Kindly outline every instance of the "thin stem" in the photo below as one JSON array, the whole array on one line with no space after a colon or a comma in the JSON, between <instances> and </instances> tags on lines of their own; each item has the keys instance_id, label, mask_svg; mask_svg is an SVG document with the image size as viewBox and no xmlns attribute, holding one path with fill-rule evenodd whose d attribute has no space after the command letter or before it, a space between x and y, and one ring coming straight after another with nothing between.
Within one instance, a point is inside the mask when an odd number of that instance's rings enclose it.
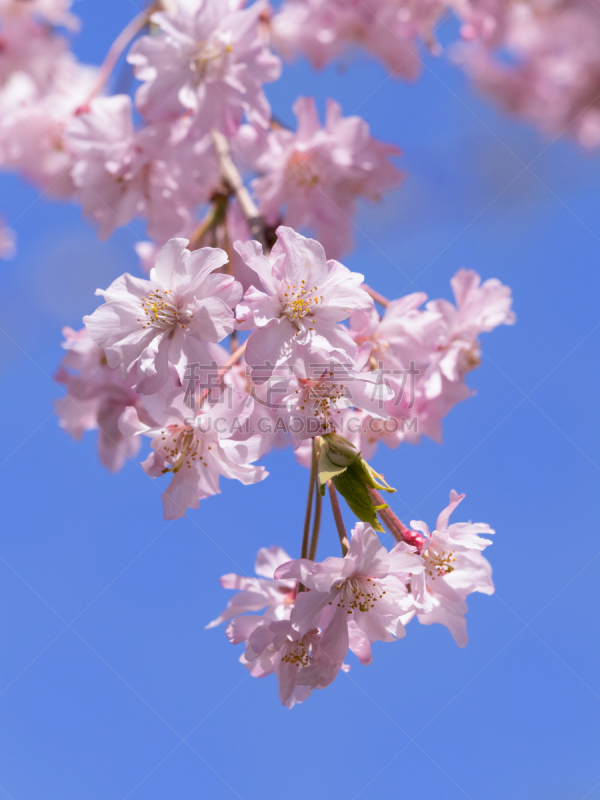
<instances>
[{"instance_id":1,"label":"thin stem","mask_svg":"<svg viewBox=\"0 0 600 800\"><path fill-rule=\"evenodd\" d=\"M244 184L238 169L232 160L227 138L220 132L213 130L212 135L214 147L219 161L222 179L227 187L235 194L241 210L250 228L251 236L262 244L266 250L265 222L256 204Z\"/></svg>"},{"instance_id":2,"label":"thin stem","mask_svg":"<svg viewBox=\"0 0 600 800\"><path fill-rule=\"evenodd\" d=\"M304 527L302 543L301 558L307 558L309 550L309 543L310 525L312 513L312 509L317 473L317 462L316 441L313 437L312 442L312 461L310 475Z\"/></svg>"},{"instance_id":3,"label":"thin stem","mask_svg":"<svg viewBox=\"0 0 600 800\"><path fill-rule=\"evenodd\" d=\"M188 247L191 251L195 250L199 248L206 233L213 227L220 217L220 210L217 203L213 201L210 207L204 217L191 235Z\"/></svg>"},{"instance_id":4,"label":"thin stem","mask_svg":"<svg viewBox=\"0 0 600 800\"><path fill-rule=\"evenodd\" d=\"M318 545L318 541L320 529L322 505L322 497L319 486L316 485L316 492L315 509L312 536L309 554L309 559L313 562L315 559Z\"/></svg>"},{"instance_id":5,"label":"thin stem","mask_svg":"<svg viewBox=\"0 0 600 800\"><path fill-rule=\"evenodd\" d=\"M243 355L246 349L247 342L245 342L237 348L227 360L223 366L219 370L217 374L217 381L216 386L218 386L226 374L240 359ZM204 389L200 397L200 401L199 405L201 406L209 393L209 389Z\"/></svg>"},{"instance_id":6,"label":"thin stem","mask_svg":"<svg viewBox=\"0 0 600 800\"><path fill-rule=\"evenodd\" d=\"M346 556L349 550L349 544L345 527L336 490L331 480L328 480L327 485L329 490L332 509L340 541L343 556Z\"/></svg>"},{"instance_id":7,"label":"thin stem","mask_svg":"<svg viewBox=\"0 0 600 800\"><path fill-rule=\"evenodd\" d=\"M399 518L385 502L379 492L369 487L370 494L376 505L384 505L385 507L377 512L390 532L398 542L404 541L404 534L410 530Z\"/></svg>"},{"instance_id":8,"label":"thin stem","mask_svg":"<svg viewBox=\"0 0 600 800\"><path fill-rule=\"evenodd\" d=\"M87 103L92 99L102 90L109 78L121 55L130 43L144 28L150 22L150 17L153 13L161 8L161 2L154 2L146 9L134 17L126 26L117 37L111 46L99 70L97 80L93 88L88 97Z\"/></svg>"},{"instance_id":9,"label":"thin stem","mask_svg":"<svg viewBox=\"0 0 600 800\"><path fill-rule=\"evenodd\" d=\"M367 285L363 283L361 288L366 292L378 303L384 307L386 307L391 303L388 299Z\"/></svg>"}]
</instances>

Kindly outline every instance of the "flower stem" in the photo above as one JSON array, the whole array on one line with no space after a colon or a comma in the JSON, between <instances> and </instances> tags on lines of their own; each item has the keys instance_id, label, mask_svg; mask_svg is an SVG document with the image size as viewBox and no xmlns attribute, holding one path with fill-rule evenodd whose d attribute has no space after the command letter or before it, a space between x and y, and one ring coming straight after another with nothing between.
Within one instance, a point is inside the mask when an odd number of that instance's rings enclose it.
<instances>
[{"instance_id":1,"label":"flower stem","mask_svg":"<svg viewBox=\"0 0 600 800\"><path fill-rule=\"evenodd\" d=\"M244 184L241 176L231 157L228 141L226 137L220 132L213 130L212 135L214 147L219 163L223 182L236 196L242 212L249 226L252 238L260 242L266 250L265 222L256 204Z\"/></svg>"},{"instance_id":2,"label":"flower stem","mask_svg":"<svg viewBox=\"0 0 600 800\"><path fill-rule=\"evenodd\" d=\"M117 37L111 46L99 70L97 81L89 95L87 102L94 98L102 89L108 80L121 55L134 38L139 34L150 21L150 17L153 13L161 8L161 2L154 2L146 9L134 17L126 26Z\"/></svg>"},{"instance_id":3,"label":"flower stem","mask_svg":"<svg viewBox=\"0 0 600 800\"><path fill-rule=\"evenodd\" d=\"M312 513L313 500L317 474L317 458L316 441L314 437L312 440L312 461L310 475L304 527L302 543L301 558L307 558L309 550L309 543L310 525Z\"/></svg>"},{"instance_id":4,"label":"flower stem","mask_svg":"<svg viewBox=\"0 0 600 800\"><path fill-rule=\"evenodd\" d=\"M322 498L320 490L315 481L316 489L315 511L310 549L309 554L309 559L313 561L315 560L318 545L318 541L320 529L322 505Z\"/></svg>"},{"instance_id":5,"label":"flower stem","mask_svg":"<svg viewBox=\"0 0 600 800\"><path fill-rule=\"evenodd\" d=\"M386 307L391 303L388 299L379 293L375 290L371 288L366 284L363 283L361 288L368 294L378 303L384 307Z\"/></svg>"},{"instance_id":6,"label":"flower stem","mask_svg":"<svg viewBox=\"0 0 600 800\"><path fill-rule=\"evenodd\" d=\"M339 537L343 556L346 556L349 550L349 544L336 490L331 480L328 480L327 485L329 490L332 509Z\"/></svg>"},{"instance_id":7,"label":"flower stem","mask_svg":"<svg viewBox=\"0 0 600 800\"><path fill-rule=\"evenodd\" d=\"M404 534L410 530L407 526L405 526L399 518L385 502L379 492L375 489L369 488L370 494L376 505L382 505L387 506L377 512L390 532L398 542L404 541Z\"/></svg>"}]
</instances>

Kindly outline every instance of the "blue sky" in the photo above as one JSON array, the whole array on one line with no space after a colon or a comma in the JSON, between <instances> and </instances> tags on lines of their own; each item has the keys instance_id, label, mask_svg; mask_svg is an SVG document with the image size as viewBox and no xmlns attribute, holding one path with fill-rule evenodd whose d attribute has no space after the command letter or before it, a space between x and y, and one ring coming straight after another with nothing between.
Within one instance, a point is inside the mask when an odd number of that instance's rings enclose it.
<instances>
[{"instance_id":1,"label":"blue sky","mask_svg":"<svg viewBox=\"0 0 600 800\"><path fill-rule=\"evenodd\" d=\"M249 679L221 629L203 630L229 599L217 580L225 572L251 573L256 549L276 543L298 555L307 477L287 450L265 458L271 477L252 488L224 480L221 494L172 524L161 519L160 487L133 462L115 477L98 465L93 433L77 444L60 432L51 404L61 394L51 377L59 361L62 325L75 325L95 305L94 290L138 264L131 245L144 234L138 222L101 244L75 204L52 203L12 175L0 176L0 211L19 234L19 256L0 267L4 290L0 321L0 368L3 380L0 473L4 496L0 570L0 738L0 793L15 800L164 800L328 797L437 800L600 800L600 680L598 671L600 592L598 366L600 351L600 280L599 159L565 141L550 141L526 125L502 116L475 94L449 60L426 57L422 78L415 86L390 80L379 66L361 56L316 76L303 62L288 68L269 94L276 116L292 123L291 105L299 93L332 98L369 121L376 136L400 145L407 183L380 206L361 209L356 226L357 248L345 261L388 297L422 289L431 297L450 296L449 278L463 265L512 286L518 323L483 336L483 366L469 377L478 395L455 409L445 421L445 443L379 451L373 463L398 489L393 508L404 518L434 521L453 488L466 494L461 516L490 523L497 533L489 555L498 593L469 598L469 646L461 651L443 627L410 625L405 641L374 647L374 664L362 668L353 657L351 672L291 712L279 705L274 679ZM81 0L75 6L84 26L74 45L80 58L96 64L136 9L131 2ZM338 554L333 522L326 507L320 555Z\"/></svg>"}]
</instances>

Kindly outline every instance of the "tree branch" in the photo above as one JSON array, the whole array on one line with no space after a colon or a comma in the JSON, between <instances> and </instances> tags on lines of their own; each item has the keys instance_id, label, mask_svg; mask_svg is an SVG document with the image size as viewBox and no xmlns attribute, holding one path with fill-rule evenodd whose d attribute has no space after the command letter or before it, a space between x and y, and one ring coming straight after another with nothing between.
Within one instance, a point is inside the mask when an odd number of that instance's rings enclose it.
<instances>
[{"instance_id":1,"label":"tree branch","mask_svg":"<svg viewBox=\"0 0 600 800\"><path fill-rule=\"evenodd\" d=\"M213 130L212 135L214 147L219 163L222 179L226 186L235 194L243 214L249 226L252 238L260 242L266 250L265 222L258 208L244 184L238 169L232 160L227 138L220 132Z\"/></svg>"},{"instance_id":2,"label":"tree branch","mask_svg":"<svg viewBox=\"0 0 600 800\"><path fill-rule=\"evenodd\" d=\"M333 514L339 536L343 556L346 556L349 550L349 544L336 490L331 480L328 480L327 485L329 492Z\"/></svg>"}]
</instances>

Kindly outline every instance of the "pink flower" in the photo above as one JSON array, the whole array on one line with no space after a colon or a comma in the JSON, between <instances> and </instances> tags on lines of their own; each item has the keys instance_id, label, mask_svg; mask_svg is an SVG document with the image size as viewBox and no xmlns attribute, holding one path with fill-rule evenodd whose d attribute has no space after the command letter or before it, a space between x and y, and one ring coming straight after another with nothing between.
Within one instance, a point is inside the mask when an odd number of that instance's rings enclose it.
<instances>
[{"instance_id":1,"label":"pink flower","mask_svg":"<svg viewBox=\"0 0 600 800\"><path fill-rule=\"evenodd\" d=\"M6 0L0 7L0 19L9 20L21 17L34 17L54 25L63 25L75 31L79 26L78 18L68 12L72 4L72 0L28 0L24 2L20 0Z\"/></svg>"},{"instance_id":2,"label":"pink flower","mask_svg":"<svg viewBox=\"0 0 600 800\"><path fill-rule=\"evenodd\" d=\"M360 288L364 276L352 272L337 261L326 260L324 248L317 242L304 237L287 227L280 227L277 231L278 239L268 258L264 256L260 244L254 241L244 243L236 242L235 247L248 266L257 273L265 292L250 287L236 311L238 321L243 328L257 327L248 340L245 359L253 369L252 378L257 383L266 381L276 366L286 364L303 376L310 375L310 364L316 360L327 361L332 358L354 362L359 351L347 331L339 322L348 318L352 311L372 307L372 299Z\"/></svg>"},{"instance_id":3,"label":"pink flower","mask_svg":"<svg viewBox=\"0 0 600 800\"><path fill-rule=\"evenodd\" d=\"M467 611L466 596L475 591L490 595L494 593L490 563L482 556L482 550L493 543L488 539L480 538L479 534L494 534L493 530L485 523L449 523L449 517L466 495L459 495L453 490L450 494L450 504L438 517L435 530L431 533L425 522L411 520L411 527L425 538L420 545L420 554L425 564L425 570L411 576L410 585L416 608L404 618L405 623L416 614L420 622L427 625L435 623L443 624L449 629L458 645L463 648L468 642L465 615Z\"/></svg>"},{"instance_id":4,"label":"pink flower","mask_svg":"<svg viewBox=\"0 0 600 800\"><path fill-rule=\"evenodd\" d=\"M212 273L227 262L226 252L217 249L204 248L191 253L186 249L187 239L171 239L161 251L148 280L133 277L127 273L115 280L107 290L96 290L106 302L83 320L93 341L104 350L110 367L119 367L123 376L135 368L137 372L136 390L142 394L152 394L165 384L169 376L168 363L174 364L182 381L187 363L209 366L212 360L204 343L219 342L233 330L234 320L232 308L241 297L241 286L230 276Z\"/></svg>"},{"instance_id":5,"label":"pink flower","mask_svg":"<svg viewBox=\"0 0 600 800\"><path fill-rule=\"evenodd\" d=\"M283 217L287 225L296 229L307 228L314 232L330 257L338 258L351 249L353 242L353 223L358 197L364 197L374 202L399 184L403 175L389 160L390 156L399 155L399 149L371 137L368 124L358 116L344 118L338 103L328 100L325 127L321 128L314 98L299 98L294 105L299 127L296 133L280 128L266 135L256 130L255 137L264 138L263 151L255 161L256 170L262 175L251 183L269 224L274 225ZM251 145L252 137L249 131L239 140L242 151Z\"/></svg>"},{"instance_id":6,"label":"pink flower","mask_svg":"<svg viewBox=\"0 0 600 800\"><path fill-rule=\"evenodd\" d=\"M123 434L119 427L119 420L126 408L133 408L147 424L151 422L142 404L141 399L133 389L131 378L121 378L118 371L107 366L104 353L94 345L85 328L77 332L66 326L63 330L66 341L63 346L68 351L54 379L66 387L67 396L56 403L56 412L60 418L60 426L78 440L85 431L99 429L98 448L100 459L106 468L113 472L119 471L127 459L135 457L139 449L140 440L130 435Z\"/></svg>"},{"instance_id":7,"label":"pink flower","mask_svg":"<svg viewBox=\"0 0 600 800\"><path fill-rule=\"evenodd\" d=\"M260 578L244 577L233 574L223 575L220 580L221 586L226 589L236 590L238 593L228 602L227 607L217 618L208 624L205 628L212 628L241 614L265 609L263 617L273 620L286 619L289 613L289 607L295 602L297 581L274 581L274 573L277 567L291 560L288 554L280 547L273 546L269 548L261 548L258 552L255 564L255 572Z\"/></svg>"},{"instance_id":8,"label":"pink flower","mask_svg":"<svg viewBox=\"0 0 600 800\"><path fill-rule=\"evenodd\" d=\"M270 109L261 84L276 80L280 73L280 62L267 48L259 30L259 18L264 6L257 2L247 9L242 9L240 0L201 0L192 5L179 1L172 12L156 12L151 19L162 30L159 36L145 36L138 40L131 49L127 60L134 65L136 77L143 82L136 95L136 104L140 112L151 122L172 121L186 108L195 114L195 125L202 134L216 128L232 136L239 126L244 111L250 121L267 128L270 121Z\"/></svg>"},{"instance_id":9,"label":"pink flower","mask_svg":"<svg viewBox=\"0 0 600 800\"><path fill-rule=\"evenodd\" d=\"M92 99L88 109L81 112L68 129L67 136L80 153L71 173L85 214L100 223L100 238L107 238L116 227L128 224L137 215L148 217L148 234L160 244L192 227L192 208L208 199L209 193L218 178L218 170L209 137L192 141L187 136L190 120L183 120L176 126L162 125L147 126L136 132L133 128L131 101L126 94Z\"/></svg>"},{"instance_id":10,"label":"pink flower","mask_svg":"<svg viewBox=\"0 0 600 800\"><path fill-rule=\"evenodd\" d=\"M192 411L185 401L184 391L171 384L164 385L160 392L144 398L144 405L148 413L156 423L148 426L132 409L121 417L120 426L122 432L142 434L151 437L152 454L141 464L148 475L155 477L171 473L173 477L163 496L164 519L175 519L185 516L186 508L198 508L200 500L219 493L219 476L235 479L247 485L263 480L268 474L263 467L253 466L261 451L260 437L248 435L245 424L253 409L253 400L232 390L224 391L216 401L211 398L205 399L199 409Z\"/></svg>"},{"instance_id":11,"label":"pink flower","mask_svg":"<svg viewBox=\"0 0 600 800\"><path fill-rule=\"evenodd\" d=\"M451 280L456 306L445 300L429 301L427 309L441 315L443 325L434 355L425 377L426 393L429 398L438 397L444 390L444 379L455 384L461 382L465 374L480 364L479 333L489 332L501 324L512 325L516 319L512 307L512 296L510 288L502 284L496 279L490 279L481 284L481 278L475 271L460 269Z\"/></svg>"},{"instance_id":12,"label":"pink flower","mask_svg":"<svg viewBox=\"0 0 600 800\"><path fill-rule=\"evenodd\" d=\"M329 558L320 564L304 559L292 561L275 570L276 579L295 578L311 590L301 604L297 603L291 614L291 622L301 631L307 631L320 626L326 634L353 650L364 665L372 661L371 644L375 641L392 641L405 635L405 630L401 619L414 604L405 586L411 575L420 574L424 568L423 561L414 548L401 542L389 552L382 546L374 529L368 524L359 521L352 532L349 553L343 558Z\"/></svg>"}]
</instances>

